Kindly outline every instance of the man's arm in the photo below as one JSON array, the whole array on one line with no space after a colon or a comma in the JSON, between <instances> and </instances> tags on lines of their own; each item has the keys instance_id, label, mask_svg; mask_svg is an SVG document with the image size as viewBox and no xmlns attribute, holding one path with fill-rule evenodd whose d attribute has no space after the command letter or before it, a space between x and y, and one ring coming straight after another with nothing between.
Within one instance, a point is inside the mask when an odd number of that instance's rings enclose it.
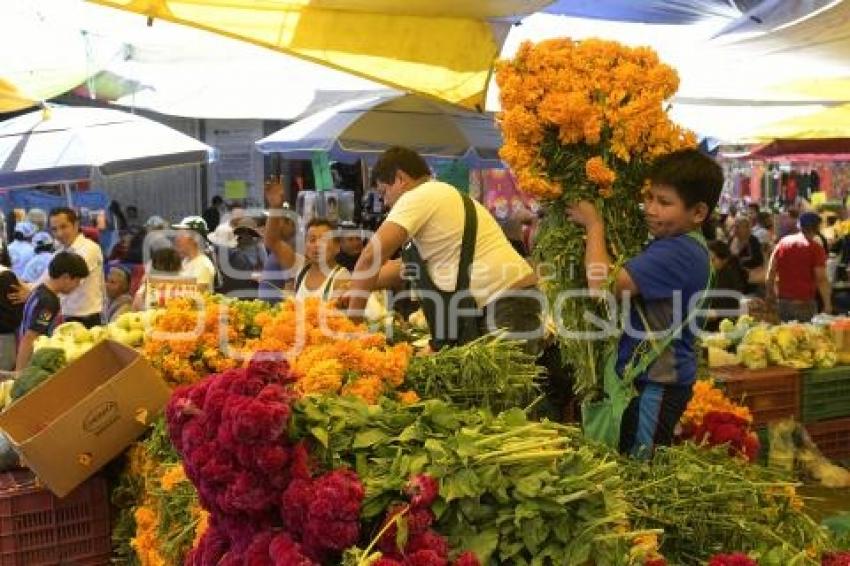
<instances>
[{"instance_id":1,"label":"man's arm","mask_svg":"<svg viewBox=\"0 0 850 566\"><path fill-rule=\"evenodd\" d=\"M378 278L375 285L375 289L387 289L398 290L403 287L403 281L401 276L402 268L402 259L388 260L385 265L381 268Z\"/></svg>"},{"instance_id":2,"label":"man's arm","mask_svg":"<svg viewBox=\"0 0 850 566\"><path fill-rule=\"evenodd\" d=\"M265 195L269 210L269 215L264 236L264 243L267 249L275 255L282 269L289 270L296 264L297 257L292 247L286 242L294 232L294 224L290 219L285 217L283 206L284 196L283 186L280 179L273 179L265 184Z\"/></svg>"},{"instance_id":3,"label":"man's arm","mask_svg":"<svg viewBox=\"0 0 850 566\"><path fill-rule=\"evenodd\" d=\"M35 340L40 336L38 333L32 330L27 330L20 342L16 359L15 371L20 372L28 366L33 352Z\"/></svg>"},{"instance_id":4,"label":"man's arm","mask_svg":"<svg viewBox=\"0 0 850 566\"><path fill-rule=\"evenodd\" d=\"M348 296L348 308L350 312L362 311L366 304L369 293L375 289L382 275L385 280L393 280L392 269L383 272L383 268L388 261L401 247L408 240L408 233L406 229L391 221L385 221L374 234L361 254L351 278ZM400 269L395 273L400 273Z\"/></svg>"},{"instance_id":5,"label":"man's arm","mask_svg":"<svg viewBox=\"0 0 850 566\"><path fill-rule=\"evenodd\" d=\"M826 268L822 266L814 268L814 273L818 291L820 295L823 306L823 312L828 314L832 312L831 291L831 287L826 274Z\"/></svg>"},{"instance_id":6,"label":"man's arm","mask_svg":"<svg viewBox=\"0 0 850 566\"><path fill-rule=\"evenodd\" d=\"M589 290L599 290L603 288L608 278L612 261L607 249L605 238L604 223L594 205L586 200L574 205L569 211L570 219L585 227L587 235L586 239L585 266ZM620 269L616 274L613 291L618 297L627 292L635 295L640 291L626 269Z\"/></svg>"},{"instance_id":7,"label":"man's arm","mask_svg":"<svg viewBox=\"0 0 850 566\"><path fill-rule=\"evenodd\" d=\"M769 303L776 299L776 285L777 267L779 247L778 247L774 249L769 260L767 272L765 279L765 288L766 298Z\"/></svg>"}]
</instances>

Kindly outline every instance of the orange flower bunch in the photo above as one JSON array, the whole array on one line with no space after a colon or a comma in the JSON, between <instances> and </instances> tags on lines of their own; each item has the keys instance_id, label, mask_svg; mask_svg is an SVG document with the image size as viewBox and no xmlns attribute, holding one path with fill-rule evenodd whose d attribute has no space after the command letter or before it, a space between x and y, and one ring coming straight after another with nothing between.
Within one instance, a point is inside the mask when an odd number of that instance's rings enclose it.
<instances>
[{"instance_id":1,"label":"orange flower bunch","mask_svg":"<svg viewBox=\"0 0 850 566\"><path fill-rule=\"evenodd\" d=\"M229 355L220 347L224 338L231 347L240 348L245 340L242 332L246 324L241 311L232 304L221 302L210 296L205 298L203 307L190 299L182 298L171 300L158 317L142 348L142 352L152 364L162 372L166 381L173 385L192 383L211 373L224 371L239 366L239 360Z\"/></svg>"},{"instance_id":2,"label":"orange flower bunch","mask_svg":"<svg viewBox=\"0 0 850 566\"><path fill-rule=\"evenodd\" d=\"M752 415L747 407L738 405L731 401L720 389L716 388L712 380L701 380L694 383L693 396L681 419L683 425L701 426L705 415L711 412L728 413L745 420L748 424L752 424Z\"/></svg>"},{"instance_id":3,"label":"orange flower bunch","mask_svg":"<svg viewBox=\"0 0 850 566\"><path fill-rule=\"evenodd\" d=\"M598 185L604 196L613 194L616 169L623 168L635 159L647 161L674 150L695 145L695 137L671 122L664 108L664 102L673 96L678 87L678 77L674 69L660 62L655 52L647 47L630 48L616 42L594 39L578 41L562 38L537 43L523 42L514 58L497 64L496 79L500 89L501 111L499 121L505 139L500 155L515 172L521 189L542 199L554 199L562 194L560 175L552 171L565 154L589 156L578 160L574 165L586 169L585 180ZM582 151L572 153L569 146L582 146Z\"/></svg>"},{"instance_id":4,"label":"orange flower bunch","mask_svg":"<svg viewBox=\"0 0 850 566\"><path fill-rule=\"evenodd\" d=\"M382 394L393 391L402 385L412 351L410 344L388 345L384 335L367 331L365 325L354 323L333 305L312 299L284 301L277 311L258 314L257 321L262 330L261 337L246 342L245 349L252 351L277 351L286 355L299 378L297 386L301 393L340 393L358 396L374 404Z\"/></svg>"}]
</instances>

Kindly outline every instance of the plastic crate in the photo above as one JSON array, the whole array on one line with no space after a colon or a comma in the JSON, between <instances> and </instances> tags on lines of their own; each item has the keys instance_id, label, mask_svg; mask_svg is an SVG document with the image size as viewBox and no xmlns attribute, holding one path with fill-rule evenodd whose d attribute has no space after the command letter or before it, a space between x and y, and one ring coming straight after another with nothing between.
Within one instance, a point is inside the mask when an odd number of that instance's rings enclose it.
<instances>
[{"instance_id":1,"label":"plastic crate","mask_svg":"<svg viewBox=\"0 0 850 566\"><path fill-rule=\"evenodd\" d=\"M805 427L812 440L822 453L823 455L831 460L840 462L850 460L850 418L843 418L806 424Z\"/></svg>"},{"instance_id":2,"label":"plastic crate","mask_svg":"<svg viewBox=\"0 0 850 566\"><path fill-rule=\"evenodd\" d=\"M64 498L60 499L47 490L38 486L34 474L28 470L17 470L0 474L0 566L39 566L72 564L76 566L99 566L109 564L111 555L109 501L106 481L99 476L92 477Z\"/></svg>"},{"instance_id":3,"label":"plastic crate","mask_svg":"<svg viewBox=\"0 0 850 566\"><path fill-rule=\"evenodd\" d=\"M753 427L765 426L772 422L789 418L800 420L800 373L796 369L774 366L757 370L750 370L742 366L730 366L712 369L712 375L718 387L722 388L730 399L749 408L753 416Z\"/></svg>"},{"instance_id":4,"label":"plastic crate","mask_svg":"<svg viewBox=\"0 0 850 566\"><path fill-rule=\"evenodd\" d=\"M850 366L840 366L828 369L807 370L802 373L801 406L802 423L806 423L846 417L850 416Z\"/></svg>"}]
</instances>

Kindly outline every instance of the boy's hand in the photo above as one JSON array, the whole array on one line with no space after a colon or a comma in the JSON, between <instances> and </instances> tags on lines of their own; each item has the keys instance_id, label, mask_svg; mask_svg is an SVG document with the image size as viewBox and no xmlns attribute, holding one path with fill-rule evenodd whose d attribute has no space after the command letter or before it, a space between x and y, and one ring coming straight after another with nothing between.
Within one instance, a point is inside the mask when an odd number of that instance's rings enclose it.
<instances>
[{"instance_id":1,"label":"boy's hand","mask_svg":"<svg viewBox=\"0 0 850 566\"><path fill-rule=\"evenodd\" d=\"M594 204L588 201L581 201L568 208L568 216L570 220L585 227L587 229L602 225L602 220Z\"/></svg>"},{"instance_id":2,"label":"boy's hand","mask_svg":"<svg viewBox=\"0 0 850 566\"><path fill-rule=\"evenodd\" d=\"M267 203L270 208L280 208L283 206L284 198L284 188L280 177L271 177L265 184L264 190Z\"/></svg>"}]
</instances>

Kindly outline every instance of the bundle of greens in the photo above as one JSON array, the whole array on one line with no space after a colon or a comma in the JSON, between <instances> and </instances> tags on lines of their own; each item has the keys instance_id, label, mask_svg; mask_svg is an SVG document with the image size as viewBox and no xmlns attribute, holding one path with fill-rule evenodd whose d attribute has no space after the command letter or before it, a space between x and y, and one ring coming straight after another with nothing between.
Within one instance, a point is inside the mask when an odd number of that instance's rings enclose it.
<instances>
[{"instance_id":1,"label":"bundle of greens","mask_svg":"<svg viewBox=\"0 0 850 566\"><path fill-rule=\"evenodd\" d=\"M371 407L356 399L333 397L305 397L296 406L291 438L310 438L318 445L315 454L324 467L335 468L345 464L354 468L368 490L362 509L362 519L374 523L399 496L410 476L424 472L440 480L440 498L433 507L438 519L437 530L448 537L452 547L473 550L484 564L621 564L636 533L627 531L626 506L616 462L582 443L579 430L549 422L529 422L523 411L514 408L494 418L488 411L461 410L436 399L404 407L388 400Z\"/></svg>"},{"instance_id":2,"label":"bundle of greens","mask_svg":"<svg viewBox=\"0 0 850 566\"><path fill-rule=\"evenodd\" d=\"M710 448L687 444L658 450L651 465L635 460L623 460L619 468L626 485L625 492L631 507L629 514L635 528L664 529L661 552L671 564L703 564L714 554L725 552L745 552L756 558L761 566L776 566L792 564L818 564L817 554L831 546L828 533L814 522L803 510L803 501L796 493L795 487L776 472L764 467L750 465L743 459L729 457L725 447Z\"/></svg>"},{"instance_id":3,"label":"bundle of greens","mask_svg":"<svg viewBox=\"0 0 850 566\"><path fill-rule=\"evenodd\" d=\"M444 349L432 355L412 358L408 367L406 379L409 387L424 399L441 399L461 407L471 408L484 407L496 412L514 407L525 407L538 395L537 381L541 374L539 366L535 365L535 357L524 352L522 342L507 340L499 336L487 335L462 346Z\"/></svg>"}]
</instances>

